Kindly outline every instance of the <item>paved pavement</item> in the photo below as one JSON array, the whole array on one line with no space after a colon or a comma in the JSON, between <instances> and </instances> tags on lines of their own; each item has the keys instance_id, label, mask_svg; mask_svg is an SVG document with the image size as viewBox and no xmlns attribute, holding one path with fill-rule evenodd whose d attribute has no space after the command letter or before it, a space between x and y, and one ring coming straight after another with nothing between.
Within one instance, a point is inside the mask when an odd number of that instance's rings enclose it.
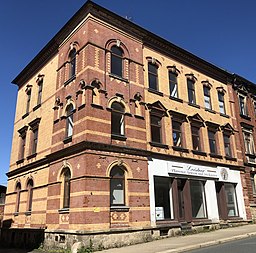
<instances>
[{"instance_id":1,"label":"paved pavement","mask_svg":"<svg viewBox=\"0 0 256 253\"><path fill-rule=\"evenodd\" d=\"M256 236L256 224L248 225L230 228L226 229L222 229L210 232L196 234L169 238L159 240L146 243L129 246L125 247L106 250L101 251L101 253L145 253L174 253L185 252L191 250L209 246L218 244L234 240L246 238Z\"/></svg>"},{"instance_id":2,"label":"paved pavement","mask_svg":"<svg viewBox=\"0 0 256 253\"><path fill-rule=\"evenodd\" d=\"M102 253L145 253L174 253L185 252L191 250L214 245L235 240L240 239L256 236L256 224L248 225L225 229L215 230L215 231L196 234L183 236L172 237L168 238L140 244L118 248L111 249L100 251ZM39 251L36 251L31 252L27 251L14 249L0 249L0 253L35 253Z\"/></svg>"}]
</instances>

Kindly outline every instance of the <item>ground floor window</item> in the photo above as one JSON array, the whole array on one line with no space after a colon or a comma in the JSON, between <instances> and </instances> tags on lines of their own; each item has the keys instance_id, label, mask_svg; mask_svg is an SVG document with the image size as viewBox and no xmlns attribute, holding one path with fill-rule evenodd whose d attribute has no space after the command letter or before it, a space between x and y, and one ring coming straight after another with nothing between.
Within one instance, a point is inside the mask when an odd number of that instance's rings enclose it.
<instances>
[{"instance_id":1,"label":"ground floor window","mask_svg":"<svg viewBox=\"0 0 256 253\"><path fill-rule=\"evenodd\" d=\"M205 199L204 186L204 182L196 180L191 180L190 183L191 204L192 208L192 217L195 218L206 218L206 208Z\"/></svg>"},{"instance_id":2,"label":"ground floor window","mask_svg":"<svg viewBox=\"0 0 256 253\"><path fill-rule=\"evenodd\" d=\"M237 204L236 195L235 186L232 184L226 184L224 185L225 189L226 198L227 206L227 211L228 217L238 216Z\"/></svg>"}]
</instances>

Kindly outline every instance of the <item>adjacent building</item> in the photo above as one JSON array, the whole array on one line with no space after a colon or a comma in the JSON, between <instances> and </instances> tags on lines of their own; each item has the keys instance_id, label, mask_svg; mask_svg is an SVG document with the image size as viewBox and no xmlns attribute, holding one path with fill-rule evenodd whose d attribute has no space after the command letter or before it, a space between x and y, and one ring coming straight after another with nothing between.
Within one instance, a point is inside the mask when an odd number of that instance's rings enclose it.
<instances>
[{"instance_id":1,"label":"adjacent building","mask_svg":"<svg viewBox=\"0 0 256 253\"><path fill-rule=\"evenodd\" d=\"M242 151L237 140L242 137L236 121L236 102L233 89L233 75L205 61L92 2L88 1L66 24L13 81L18 87L18 92L11 158L4 218L10 224L4 228L3 238L5 242L38 244L45 240L45 245L67 247L82 239L86 245L90 238L96 246L107 247L146 241L162 235L180 233L185 229L216 228L223 224L251 221L252 193L248 199L248 181L248 175L255 170L244 167Z\"/></svg>"}]
</instances>

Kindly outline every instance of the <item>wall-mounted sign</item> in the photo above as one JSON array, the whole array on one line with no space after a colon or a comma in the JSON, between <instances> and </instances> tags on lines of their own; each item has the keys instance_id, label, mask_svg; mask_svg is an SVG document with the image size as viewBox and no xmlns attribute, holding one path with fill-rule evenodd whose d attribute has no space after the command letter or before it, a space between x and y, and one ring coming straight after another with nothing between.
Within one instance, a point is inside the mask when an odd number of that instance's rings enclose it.
<instances>
[{"instance_id":1,"label":"wall-mounted sign","mask_svg":"<svg viewBox=\"0 0 256 253\"><path fill-rule=\"evenodd\" d=\"M216 168L212 168L196 165L192 165L184 164L178 165L168 164L168 173L171 174L177 174L189 176L203 177L214 178L219 178L219 174L217 172Z\"/></svg>"}]
</instances>

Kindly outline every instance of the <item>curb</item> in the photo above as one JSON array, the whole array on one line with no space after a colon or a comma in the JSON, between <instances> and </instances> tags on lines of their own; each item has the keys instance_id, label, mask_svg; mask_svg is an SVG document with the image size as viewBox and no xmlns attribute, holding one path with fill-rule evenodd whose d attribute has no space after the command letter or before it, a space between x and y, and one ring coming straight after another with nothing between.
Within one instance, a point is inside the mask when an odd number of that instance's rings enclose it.
<instances>
[{"instance_id":1,"label":"curb","mask_svg":"<svg viewBox=\"0 0 256 253\"><path fill-rule=\"evenodd\" d=\"M240 235L235 236L222 239L218 240L215 240L203 243L196 244L187 246L174 249L162 251L161 251L155 253L177 253L186 252L192 250L209 247L210 246L212 246L224 243L241 239L250 238L248 237L256 236L256 232L252 232L254 233L251 233Z\"/></svg>"}]
</instances>

